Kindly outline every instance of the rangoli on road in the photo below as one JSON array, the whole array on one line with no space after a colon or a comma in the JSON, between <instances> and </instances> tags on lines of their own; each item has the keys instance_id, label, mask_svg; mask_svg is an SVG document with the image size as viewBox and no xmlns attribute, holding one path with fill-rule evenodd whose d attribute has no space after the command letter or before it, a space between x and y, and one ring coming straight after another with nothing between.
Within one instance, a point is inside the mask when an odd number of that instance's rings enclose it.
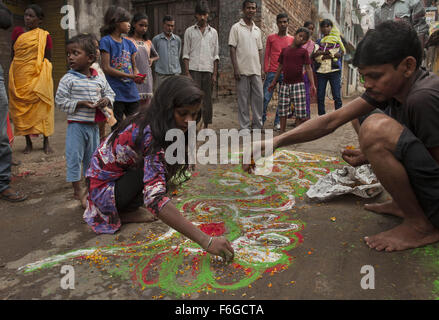
<instances>
[{"instance_id":1,"label":"rangoli on road","mask_svg":"<svg viewBox=\"0 0 439 320\"><path fill-rule=\"evenodd\" d=\"M151 235L140 241L128 244L116 243L112 246L83 249L51 257L19 268L27 273L69 261L80 264L86 264L124 279L130 278L140 290L157 287L164 292L177 296L189 296L196 292L214 292L239 289L250 285L265 273L279 272L289 267L294 260L290 252L304 240L300 233L304 227L304 223L292 217L292 210L295 205L295 199L302 196L319 177L327 174L335 168L339 161L335 158L305 153L282 150L275 153L273 172L268 176L256 176L243 173L240 167L225 170L220 167L213 172L208 186L197 186L196 178L186 184L183 190L174 197L180 210L204 232L213 236L226 236L235 248L235 261L228 265L206 253L196 244L172 229L160 235Z\"/></svg>"}]
</instances>

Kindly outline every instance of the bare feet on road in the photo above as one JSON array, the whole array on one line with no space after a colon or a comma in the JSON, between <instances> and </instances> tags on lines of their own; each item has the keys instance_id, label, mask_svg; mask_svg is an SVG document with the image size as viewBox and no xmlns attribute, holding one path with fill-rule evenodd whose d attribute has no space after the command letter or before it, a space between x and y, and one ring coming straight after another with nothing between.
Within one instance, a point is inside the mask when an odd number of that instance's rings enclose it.
<instances>
[{"instance_id":1,"label":"bare feet on road","mask_svg":"<svg viewBox=\"0 0 439 320\"><path fill-rule=\"evenodd\" d=\"M389 201L382 203L365 204L364 208L369 211L374 212L380 214L387 214L399 217L404 218L404 214L402 210L399 207L393 200L389 200Z\"/></svg>"},{"instance_id":2,"label":"bare feet on road","mask_svg":"<svg viewBox=\"0 0 439 320\"><path fill-rule=\"evenodd\" d=\"M392 229L370 237L365 237L364 240L369 247L378 251L382 251L384 250L388 252L405 250L419 247L434 243L439 241L439 230L432 225L431 227L421 228L417 227L412 223L405 221L402 224Z\"/></svg>"},{"instance_id":3,"label":"bare feet on road","mask_svg":"<svg viewBox=\"0 0 439 320\"><path fill-rule=\"evenodd\" d=\"M131 212L125 212L120 214L121 222L124 223L148 223L152 222L157 221L157 218L151 213L146 209L142 207L141 207L136 210Z\"/></svg>"}]
</instances>

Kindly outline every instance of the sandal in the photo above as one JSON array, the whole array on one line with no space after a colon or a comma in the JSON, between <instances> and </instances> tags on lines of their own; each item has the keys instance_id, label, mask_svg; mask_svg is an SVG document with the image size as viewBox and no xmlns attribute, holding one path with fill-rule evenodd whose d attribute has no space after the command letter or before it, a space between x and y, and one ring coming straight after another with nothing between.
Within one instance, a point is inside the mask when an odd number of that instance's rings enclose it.
<instances>
[{"instance_id":1,"label":"sandal","mask_svg":"<svg viewBox=\"0 0 439 320\"><path fill-rule=\"evenodd\" d=\"M5 194L5 192L9 190L9 188L1 193L0 194L0 199L15 203L20 202L27 200L27 196L25 195L20 194L18 191Z\"/></svg>"},{"instance_id":2,"label":"sandal","mask_svg":"<svg viewBox=\"0 0 439 320\"><path fill-rule=\"evenodd\" d=\"M23 163L19 160L11 160L11 165L14 166L18 166L22 164Z\"/></svg>"}]
</instances>

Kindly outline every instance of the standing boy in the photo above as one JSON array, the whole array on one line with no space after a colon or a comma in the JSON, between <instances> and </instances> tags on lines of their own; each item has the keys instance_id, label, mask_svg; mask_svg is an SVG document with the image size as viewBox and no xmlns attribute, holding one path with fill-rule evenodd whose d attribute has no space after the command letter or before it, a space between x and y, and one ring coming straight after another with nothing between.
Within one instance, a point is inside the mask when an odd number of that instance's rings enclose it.
<instances>
[{"instance_id":1,"label":"standing boy","mask_svg":"<svg viewBox=\"0 0 439 320\"><path fill-rule=\"evenodd\" d=\"M266 74L266 78L264 84L264 103L262 120L265 124L268 105L271 100L273 95L273 91L269 91L268 88L272 82L276 73L278 66L278 62L281 52L284 48L290 46L295 38L287 34L288 28L289 18L286 13L282 13L277 16L278 33L269 35L267 39L266 44L264 63L264 70ZM276 110L276 117L274 123L275 130L280 130L280 124L278 110ZM281 74L278 80L281 84L283 80L283 74Z\"/></svg>"},{"instance_id":2,"label":"standing boy","mask_svg":"<svg viewBox=\"0 0 439 320\"><path fill-rule=\"evenodd\" d=\"M155 62L155 71L157 76L156 87L160 86L167 77L181 74L180 55L181 57L182 45L181 38L177 35L173 33L175 26L175 22L173 17L168 15L163 18L163 32L153 38L152 42L160 58L160 59Z\"/></svg>"},{"instance_id":3,"label":"standing boy","mask_svg":"<svg viewBox=\"0 0 439 320\"><path fill-rule=\"evenodd\" d=\"M284 133L286 128L287 116L291 114L291 104L294 104L294 111L296 119L296 127L307 120L306 103L306 93L303 73L304 67L311 83L311 93L315 94L316 90L311 65L311 60L308 51L301 47L309 40L310 34L309 29L302 27L297 30L294 40L292 45L283 49L279 58L279 65L275 77L267 90L273 91L282 72L284 75L284 79L280 87L279 94L279 106L278 106L280 121L280 132Z\"/></svg>"},{"instance_id":4,"label":"standing boy","mask_svg":"<svg viewBox=\"0 0 439 320\"><path fill-rule=\"evenodd\" d=\"M93 154L99 144L99 129L97 123L106 117L100 110L109 106L113 105L115 94L108 83L105 78L99 76L96 70L90 68L95 61L97 48L93 36L89 35L78 35L67 41L67 55L69 66L71 69L60 81L55 100L56 106L61 110L67 113L68 129L67 127L66 143L67 182L71 182L74 190L74 197L80 201L85 209L85 195L80 185L81 177L81 164L84 177L89 165Z\"/></svg>"},{"instance_id":5,"label":"standing boy","mask_svg":"<svg viewBox=\"0 0 439 320\"><path fill-rule=\"evenodd\" d=\"M257 10L257 6L255 0L245 0L243 3L243 9L244 17L238 22L232 26L229 38L230 54L233 66L236 83L236 87L238 102L238 116L241 129L250 129L250 123L249 104L251 105L252 113L252 129L262 129L263 125L262 121L263 105L263 79L265 79L265 74L263 70L262 55L263 46L262 43L261 30L255 24L253 20Z\"/></svg>"},{"instance_id":6,"label":"standing boy","mask_svg":"<svg viewBox=\"0 0 439 320\"><path fill-rule=\"evenodd\" d=\"M212 110L212 89L217 79L219 56L218 32L207 23L209 15L209 9L204 2L198 3L195 9L195 17L198 23L188 28L185 33L184 40L183 60L185 64L185 71L187 76L192 77L204 92L204 100L202 112L204 128L208 128L208 124L212 124L213 111Z\"/></svg>"}]
</instances>

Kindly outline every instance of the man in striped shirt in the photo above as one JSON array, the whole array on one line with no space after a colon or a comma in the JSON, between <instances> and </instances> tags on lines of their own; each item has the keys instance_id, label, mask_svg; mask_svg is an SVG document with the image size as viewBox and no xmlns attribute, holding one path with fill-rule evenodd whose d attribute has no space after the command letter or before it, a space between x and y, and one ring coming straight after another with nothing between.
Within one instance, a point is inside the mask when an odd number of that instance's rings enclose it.
<instances>
[{"instance_id":1,"label":"man in striped shirt","mask_svg":"<svg viewBox=\"0 0 439 320\"><path fill-rule=\"evenodd\" d=\"M97 71L90 68L96 59L97 48L94 39L91 35L79 35L67 41L67 56L70 70L60 81L55 100L56 107L67 113L68 129L67 127L66 143L67 182L71 182L73 186L75 199L81 200L83 206L85 206L85 193L81 187L81 165L84 176L94 152L98 146L100 140L98 123L107 119L101 110L113 105L115 94L105 78L99 77Z\"/></svg>"}]
</instances>

